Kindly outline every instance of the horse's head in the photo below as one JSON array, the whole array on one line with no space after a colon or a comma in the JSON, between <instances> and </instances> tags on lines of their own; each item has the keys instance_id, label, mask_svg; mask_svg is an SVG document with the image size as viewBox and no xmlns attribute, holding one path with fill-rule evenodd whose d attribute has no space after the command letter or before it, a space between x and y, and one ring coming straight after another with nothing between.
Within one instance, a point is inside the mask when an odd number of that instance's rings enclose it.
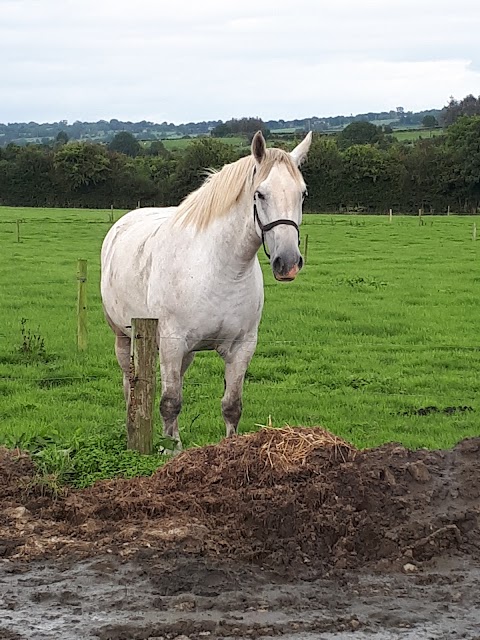
<instances>
[{"instance_id":1,"label":"horse's head","mask_svg":"<svg viewBox=\"0 0 480 640\"><path fill-rule=\"evenodd\" d=\"M269 254L265 248L275 279L282 281L292 281L303 266L303 259L299 250L299 228L302 217L302 207L306 192L306 186L298 167L306 157L313 137L311 133L289 154L279 149L267 149L262 132L256 132L252 142L252 154L256 161L254 180L254 208L255 226L264 244L268 244Z\"/></svg>"}]
</instances>

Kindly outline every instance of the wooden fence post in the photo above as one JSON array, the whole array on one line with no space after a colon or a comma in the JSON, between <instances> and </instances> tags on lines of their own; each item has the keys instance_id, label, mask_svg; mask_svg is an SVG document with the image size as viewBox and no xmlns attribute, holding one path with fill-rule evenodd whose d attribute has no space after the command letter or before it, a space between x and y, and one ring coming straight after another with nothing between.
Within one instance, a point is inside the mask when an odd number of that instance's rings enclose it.
<instances>
[{"instance_id":1,"label":"wooden fence post","mask_svg":"<svg viewBox=\"0 0 480 640\"><path fill-rule=\"evenodd\" d=\"M131 322L131 351L130 358L129 395L127 411L127 447L137 451L142 454L151 454L153 447L153 424L156 372L157 341L156 339L158 320L134 318Z\"/></svg>"},{"instance_id":2,"label":"wooden fence post","mask_svg":"<svg viewBox=\"0 0 480 640\"><path fill-rule=\"evenodd\" d=\"M87 330L87 298L86 294L87 278L87 261L80 259L77 264L77 277L78 285L77 308L77 347L78 351L82 351L86 350L88 341Z\"/></svg>"},{"instance_id":3,"label":"wooden fence post","mask_svg":"<svg viewBox=\"0 0 480 640\"><path fill-rule=\"evenodd\" d=\"M389 222L392 223L393 217L393 212L391 208L389 210Z\"/></svg>"},{"instance_id":4,"label":"wooden fence post","mask_svg":"<svg viewBox=\"0 0 480 640\"><path fill-rule=\"evenodd\" d=\"M477 227L476 223L473 223L472 237L473 241L476 241L477 237Z\"/></svg>"},{"instance_id":5,"label":"wooden fence post","mask_svg":"<svg viewBox=\"0 0 480 640\"><path fill-rule=\"evenodd\" d=\"M114 221L114 212L113 205L112 203L109 217L109 221L113 223Z\"/></svg>"},{"instance_id":6,"label":"wooden fence post","mask_svg":"<svg viewBox=\"0 0 480 640\"><path fill-rule=\"evenodd\" d=\"M22 220L18 219L16 221L16 227L17 243L19 243L21 242L20 235L20 225L21 221Z\"/></svg>"},{"instance_id":7,"label":"wooden fence post","mask_svg":"<svg viewBox=\"0 0 480 640\"><path fill-rule=\"evenodd\" d=\"M423 225L423 218L422 220L423 209L421 208L419 208L418 213L419 221L419 225Z\"/></svg>"},{"instance_id":8,"label":"wooden fence post","mask_svg":"<svg viewBox=\"0 0 480 640\"><path fill-rule=\"evenodd\" d=\"M305 235L304 250L304 265L308 264L307 263L308 249L308 234Z\"/></svg>"}]
</instances>

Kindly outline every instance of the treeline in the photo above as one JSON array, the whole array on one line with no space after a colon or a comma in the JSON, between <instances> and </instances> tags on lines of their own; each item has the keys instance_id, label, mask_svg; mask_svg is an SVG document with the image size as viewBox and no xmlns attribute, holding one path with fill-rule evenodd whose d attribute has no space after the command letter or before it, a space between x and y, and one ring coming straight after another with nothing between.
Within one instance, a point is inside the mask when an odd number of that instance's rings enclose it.
<instances>
[{"instance_id":1,"label":"treeline","mask_svg":"<svg viewBox=\"0 0 480 640\"><path fill-rule=\"evenodd\" d=\"M27 144L34 142L48 144L54 140L60 132L64 132L70 140L90 140L98 142L109 143L118 131L127 131L140 140L155 140L172 136L176 137L208 135L211 129L220 124L221 120L194 123L176 124L167 122L155 123L148 121L131 122L113 119L94 122L76 121L70 124L66 120L50 123L38 123L34 122L22 123L0 123L0 147L10 143Z\"/></svg>"},{"instance_id":2,"label":"treeline","mask_svg":"<svg viewBox=\"0 0 480 640\"><path fill-rule=\"evenodd\" d=\"M329 136L319 136L314 139L304 171L309 191L309 209L323 211L355 210L376 213L385 212L389 209L407 213L416 213L420 207L427 212L443 213L449 210L461 213L476 212L480 204L480 116L463 116L447 129L445 135L410 143L393 142L388 135L380 135L376 142L368 144L349 144L344 138L352 124L343 131L336 140Z\"/></svg>"},{"instance_id":3,"label":"treeline","mask_svg":"<svg viewBox=\"0 0 480 640\"><path fill-rule=\"evenodd\" d=\"M382 127L363 122L352 123L338 136L315 134L308 160L303 169L309 192L306 211L330 211L353 210L372 212L386 212L390 208L404 212L416 212L421 206L426 211L441 213L447 211L470 212L480 206L480 116L460 116L446 131L445 135L408 144L396 142ZM178 204L183 197L201 184L209 167L218 168L248 152L248 147L239 150L215 138L208 137L192 141L183 151L168 152L159 142L145 148L138 147L131 155L117 151L119 146L60 140L54 146L30 145L25 147L11 144L0 150L0 204L14 206L79 207L106 208L134 208L139 200L142 206L166 206ZM280 142L287 150L299 141Z\"/></svg>"},{"instance_id":4,"label":"treeline","mask_svg":"<svg viewBox=\"0 0 480 640\"><path fill-rule=\"evenodd\" d=\"M168 152L160 142L152 143L152 147L134 155L128 155L102 144L75 141L52 146L38 145L19 146L12 144L0 150L0 205L12 206L109 208L112 204L116 208L134 208L140 200L143 206L165 206L176 204L186 195L201 184L205 176L205 167L219 167L240 157L228 145L212 138L202 138L191 143L184 151Z\"/></svg>"},{"instance_id":5,"label":"treeline","mask_svg":"<svg viewBox=\"0 0 480 640\"><path fill-rule=\"evenodd\" d=\"M123 121L116 119L88 122L76 121L70 124L66 120L50 123L0 123L0 147L11 143L22 144L36 143L49 144L63 131L71 140L88 140L98 142L109 143L116 134L121 131L129 132L138 139L146 141L172 137L190 137L216 135L220 137L229 133L242 132L242 120L257 120L260 124L259 129L274 131L285 129L301 131L335 131L353 122L362 121L385 121L398 128L409 126L420 126L425 116L430 115L440 121L443 111L436 109L418 112L406 111L400 106L396 110L366 113L346 116L321 117L313 116L306 118L270 120L264 122L258 118L243 118L226 121L216 120L177 124L165 122L159 123L144 120L139 122Z\"/></svg>"},{"instance_id":6,"label":"treeline","mask_svg":"<svg viewBox=\"0 0 480 640\"><path fill-rule=\"evenodd\" d=\"M337 131L354 122L366 121L378 124L387 124L395 128L420 127L426 118L434 118L441 126L449 126L461 115L480 115L480 99L470 95L460 101L451 98L449 104L442 109L433 109L415 112L407 111L401 106L389 111L363 113L346 116L342 115L327 117L312 116L307 118L270 120L264 122L259 118L248 118L234 119L226 121L216 120L177 124L165 122L159 123L143 120L138 122L122 121L115 119L92 122L75 121L69 124L66 120L50 123L0 123L0 148L12 143L25 145L33 143L51 144L61 132L71 140L87 140L105 143L109 143L118 132L124 131L129 133L139 140L150 141L172 137L222 136L245 132L245 128L254 123L258 124L257 129L273 132L284 130L331 132Z\"/></svg>"}]
</instances>

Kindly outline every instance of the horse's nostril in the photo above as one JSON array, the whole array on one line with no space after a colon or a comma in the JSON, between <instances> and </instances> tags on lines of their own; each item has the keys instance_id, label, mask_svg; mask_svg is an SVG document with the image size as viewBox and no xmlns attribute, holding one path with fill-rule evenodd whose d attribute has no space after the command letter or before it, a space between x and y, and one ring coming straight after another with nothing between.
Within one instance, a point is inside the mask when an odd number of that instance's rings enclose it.
<instances>
[{"instance_id":1,"label":"horse's nostril","mask_svg":"<svg viewBox=\"0 0 480 640\"><path fill-rule=\"evenodd\" d=\"M283 264L283 263L282 259L278 256L273 260L272 267L273 271L278 273L281 271Z\"/></svg>"},{"instance_id":2,"label":"horse's nostril","mask_svg":"<svg viewBox=\"0 0 480 640\"><path fill-rule=\"evenodd\" d=\"M298 266L301 271L302 268L304 263L303 256L302 258L301 254L298 262Z\"/></svg>"}]
</instances>

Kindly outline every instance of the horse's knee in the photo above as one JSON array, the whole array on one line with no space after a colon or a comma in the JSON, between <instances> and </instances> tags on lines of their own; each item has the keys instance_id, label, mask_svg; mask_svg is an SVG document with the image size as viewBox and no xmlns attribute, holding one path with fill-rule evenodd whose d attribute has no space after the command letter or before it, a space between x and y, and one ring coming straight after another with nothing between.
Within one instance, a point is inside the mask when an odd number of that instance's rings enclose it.
<instances>
[{"instance_id":1,"label":"horse's knee","mask_svg":"<svg viewBox=\"0 0 480 640\"><path fill-rule=\"evenodd\" d=\"M179 414L181 410L181 398L165 394L161 397L160 406L160 412L164 420L169 421L175 420Z\"/></svg>"}]
</instances>

